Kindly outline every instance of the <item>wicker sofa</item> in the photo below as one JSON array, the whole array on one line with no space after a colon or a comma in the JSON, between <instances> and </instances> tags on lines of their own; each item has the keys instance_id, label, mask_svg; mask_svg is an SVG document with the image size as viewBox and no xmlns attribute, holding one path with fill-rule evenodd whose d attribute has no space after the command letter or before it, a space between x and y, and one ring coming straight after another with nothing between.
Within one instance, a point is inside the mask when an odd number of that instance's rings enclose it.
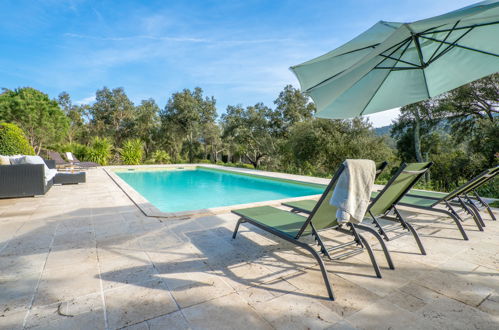
<instances>
[{"instance_id":1,"label":"wicker sofa","mask_svg":"<svg viewBox=\"0 0 499 330\"><path fill-rule=\"evenodd\" d=\"M44 165L40 164L18 164L14 165L0 165L0 198L26 197L28 196L43 195L50 189L53 184L53 178L46 183L45 184L44 173ZM55 169L55 160L44 160L48 168Z\"/></svg>"}]
</instances>

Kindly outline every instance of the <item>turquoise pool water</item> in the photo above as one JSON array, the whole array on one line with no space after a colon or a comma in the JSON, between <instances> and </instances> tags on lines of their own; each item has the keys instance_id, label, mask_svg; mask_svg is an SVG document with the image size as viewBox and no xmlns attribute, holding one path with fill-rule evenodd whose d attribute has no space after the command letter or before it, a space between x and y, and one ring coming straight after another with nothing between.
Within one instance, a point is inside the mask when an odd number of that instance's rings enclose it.
<instances>
[{"instance_id":1,"label":"turquoise pool water","mask_svg":"<svg viewBox=\"0 0 499 330\"><path fill-rule=\"evenodd\" d=\"M143 171L117 172L115 173L162 212L174 212L194 210L248 203L275 200L287 198L319 194L323 193L324 187L317 185L311 185L266 179L253 176L236 174L229 172L199 168L187 170Z\"/></svg>"}]
</instances>

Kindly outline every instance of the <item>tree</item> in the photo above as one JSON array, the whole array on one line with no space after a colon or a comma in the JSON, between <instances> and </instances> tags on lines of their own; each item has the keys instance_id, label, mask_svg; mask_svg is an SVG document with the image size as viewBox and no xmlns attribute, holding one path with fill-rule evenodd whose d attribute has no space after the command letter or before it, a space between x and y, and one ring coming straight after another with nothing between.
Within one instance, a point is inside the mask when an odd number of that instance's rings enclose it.
<instances>
[{"instance_id":1,"label":"tree","mask_svg":"<svg viewBox=\"0 0 499 330\"><path fill-rule=\"evenodd\" d=\"M88 107L86 106L79 106L72 103L70 95L65 92L59 94L57 102L67 117L69 122L69 126L67 132L67 139L70 144L75 142L77 139L81 141L81 138L85 132L85 126L84 115Z\"/></svg>"},{"instance_id":2,"label":"tree","mask_svg":"<svg viewBox=\"0 0 499 330\"><path fill-rule=\"evenodd\" d=\"M147 100L143 100L140 105L135 108L134 135L144 142L144 150L147 158L151 153L155 142L155 138L160 125L159 117L159 113L160 109L156 103L152 98Z\"/></svg>"},{"instance_id":3,"label":"tree","mask_svg":"<svg viewBox=\"0 0 499 330\"><path fill-rule=\"evenodd\" d=\"M135 108L133 103L127 96L123 88L116 88L111 90L106 87L96 91L96 101L90 108L92 129L95 135L99 136L112 138L115 145L120 145L123 140L133 136L133 125Z\"/></svg>"},{"instance_id":4,"label":"tree","mask_svg":"<svg viewBox=\"0 0 499 330\"><path fill-rule=\"evenodd\" d=\"M232 137L235 142L239 144L241 151L252 165L257 168L263 158L270 158L275 155L277 148L277 139L273 134L271 120L271 109L265 106L262 103L258 103L254 106L249 106L245 109L241 106L228 106L226 112L222 117L222 124L224 132L224 138Z\"/></svg>"},{"instance_id":5,"label":"tree","mask_svg":"<svg viewBox=\"0 0 499 330\"><path fill-rule=\"evenodd\" d=\"M284 148L284 157L282 167L292 172L297 172L301 174L326 176L332 174L345 159L352 158L360 158L371 159L375 161L391 161L394 157L393 153L386 143L383 137L376 136L368 121L357 118L352 120L340 120L314 119L298 123L292 127Z\"/></svg>"},{"instance_id":6,"label":"tree","mask_svg":"<svg viewBox=\"0 0 499 330\"><path fill-rule=\"evenodd\" d=\"M277 135L283 137L287 136L290 128L296 123L310 120L315 112L315 104L310 101L310 99L298 90L294 88L290 85L286 85L274 102L276 106L275 110L271 112L270 119L271 117L271 124Z\"/></svg>"},{"instance_id":7,"label":"tree","mask_svg":"<svg viewBox=\"0 0 499 330\"><path fill-rule=\"evenodd\" d=\"M477 119L486 119L492 122L499 113L499 73L497 73L475 81L455 89L445 94L442 101L442 111L447 111L450 118L455 119L459 119L460 124L468 118L473 117Z\"/></svg>"},{"instance_id":8,"label":"tree","mask_svg":"<svg viewBox=\"0 0 499 330\"><path fill-rule=\"evenodd\" d=\"M400 113L391 131L391 135L398 140L397 145L403 160L421 162L425 161L423 155L423 151L421 147L421 140L426 134L430 134L442 118L441 114L438 110L439 105L437 100L427 100L405 106L400 109Z\"/></svg>"},{"instance_id":9,"label":"tree","mask_svg":"<svg viewBox=\"0 0 499 330\"><path fill-rule=\"evenodd\" d=\"M499 75L497 73L478 80L471 83L460 87L445 94L441 101L440 111L445 114L451 127L451 131L456 143L466 143L471 153L479 153L487 160L485 166L493 166L496 161L495 154L499 149Z\"/></svg>"},{"instance_id":10,"label":"tree","mask_svg":"<svg viewBox=\"0 0 499 330\"><path fill-rule=\"evenodd\" d=\"M36 154L39 154L43 146L61 141L65 135L68 127L68 120L56 101L51 99L45 94L33 88L27 87L11 90L5 89L0 96L0 120L15 123L25 132L29 142L35 149Z\"/></svg>"},{"instance_id":11,"label":"tree","mask_svg":"<svg viewBox=\"0 0 499 330\"><path fill-rule=\"evenodd\" d=\"M210 153L210 159L215 162L219 161L218 155L226 149L226 145L222 139L220 127L215 123L207 123L203 129L203 133L205 158L207 158L207 154Z\"/></svg>"},{"instance_id":12,"label":"tree","mask_svg":"<svg viewBox=\"0 0 499 330\"><path fill-rule=\"evenodd\" d=\"M203 90L197 86L192 93L189 89L185 89L181 92L174 93L168 102L165 108L160 114L162 127L161 132L176 136L169 140L174 140L176 145L174 147L176 154L185 149L190 163L193 162L201 143L204 143L203 128L214 123L216 118L216 102L214 97L203 97Z\"/></svg>"},{"instance_id":13,"label":"tree","mask_svg":"<svg viewBox=\"0 0 499 330\"><path fill-rule=\"evenodd\" d=\"M446 93L434 99L402 107L400 115L392 129L392 136L396 138L398 152L403 161L417 161L432 160L436 164L431 168L433 188L446 190L454 188L464 180L476 175L485 168L497 165L496 153L499 148L499 124L498 120L499 94L499 73L473 82Z\"/></svg>"}]
</instances>

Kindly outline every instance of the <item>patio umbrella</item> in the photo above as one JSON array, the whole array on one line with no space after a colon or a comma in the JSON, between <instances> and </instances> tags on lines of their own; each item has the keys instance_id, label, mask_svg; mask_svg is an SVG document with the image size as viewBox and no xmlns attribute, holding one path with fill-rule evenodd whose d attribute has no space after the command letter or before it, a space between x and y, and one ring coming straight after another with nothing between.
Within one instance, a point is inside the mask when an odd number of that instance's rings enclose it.
<instances>
[{"instance_id":1,"label":"patio umbrella","mask_svg":"<svg viewBox=\"0 0 499 330\"><path fill-rule=\"evenodd\" d=\"M291 67L300 82L302 91L311 96L317 107L316 117L341 119L374 113L402 106L433 97L467 83L499 71L499 0L481 2L446 14L410 23L402 23L381 21L349 42L330 52L304 63Z\"/></svg>"}]
</instances>

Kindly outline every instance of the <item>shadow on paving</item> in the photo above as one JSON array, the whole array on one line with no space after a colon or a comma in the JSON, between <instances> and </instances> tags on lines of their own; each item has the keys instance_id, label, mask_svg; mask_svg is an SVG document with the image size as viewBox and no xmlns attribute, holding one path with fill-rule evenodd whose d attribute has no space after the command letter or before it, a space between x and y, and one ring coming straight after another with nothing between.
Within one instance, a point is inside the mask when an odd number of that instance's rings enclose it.
<instances>
[{"instance_id":1,"label":"shadow on paving","mask_svg":"<svg viewBox=\"0 0 499 330\"><path fill-rule=\"evenodd\" d=\"M225 226L235 225L217 217L211 217L210 228L199 225L203 218L173 222L144 217L133 207L82 208L66 213L56 214L32 221L35 228L12 238L0 252L1 272L3 279L0 283L0 318L16 313L26 312L33 300L33 307L46 306L57 306L59 302L71 301L75 296L60 294L56 289L64 284L70 289L71 285L78 286L78 279L68 275L66 283L42 276L38 294L33 294L48 255L67 251L69 256L77 250L98 249L104 251L125 251L122 257L134 259L133 252L176 254L175 260L156 262L130 267L126 265L118 269L102 272L100 277L103 281L154 289L152 279L160 279L165 283L164 290L177 292L202 289L213 285L192 273L207 274L222 278L234 289L228 293L254 287L272 292L276 296L285 294L327 301L325 286L319 294L305 290L283 288L273 285L276 281L291 280L318 268L313 257L295 246L250 225L242 227L236 239L232 240L232 231ZM360 260L352 262L347 259L336 262L327 261L330 274L353 276L370 279L375 277L369 262L365 262L364 271L356 272ZM341 234L332 231L328 238L342 244ZM377 259L383 271L398 272L385 269L386 263L378 251ZM195 252L184 252L176 247L191 244ZM425 271L415 263L405 273ZM150 277L130 278L129 274L149 274ZM68 257L67 265L61 260L61 269L75 262ZM39 258L37 267L32 267L32 257ZM476 275L488 276L493 274L479 270ZM143 245L148 236L153 234L154 240ZM390 252L404 255L408 252L397 252L388 245ZM93 294L96 290L77 294L82 296ZM98 271L90 274L95 280L99 275ZM2 219L1 223L8 223L10 219ZM453 271L459 274L466 274L470 272ZM437 226L433 234L437 234L440 230ZM432 234L423 234L422 237L431 237ZM335 280L331 282L335 290ZM380 282L384 279L373 279Z\"/></svg>"}]
</instances>

